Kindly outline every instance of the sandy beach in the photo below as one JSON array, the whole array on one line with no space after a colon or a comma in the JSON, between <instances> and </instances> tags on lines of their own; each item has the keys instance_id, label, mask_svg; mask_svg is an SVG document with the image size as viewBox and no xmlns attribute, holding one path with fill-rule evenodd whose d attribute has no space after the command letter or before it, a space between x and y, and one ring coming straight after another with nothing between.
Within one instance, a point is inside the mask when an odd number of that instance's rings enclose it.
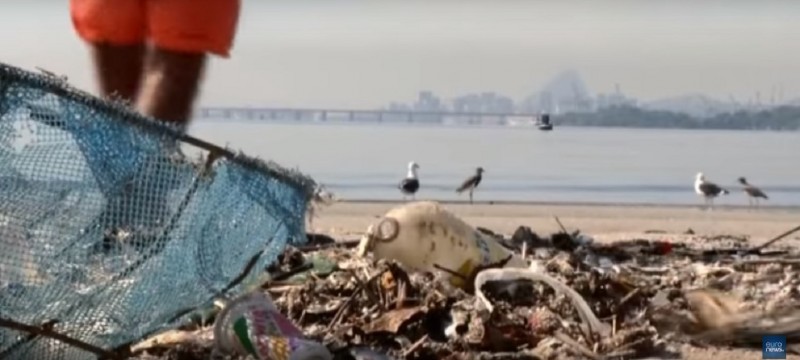
<instances>
[{"instance_id":1,"label":"sandy beach","mask_svg":"<svg viewBox=\"0 0 800 360\"><path fill-rule=\"evenodd\" d=\"M578 229L600 241L611 241L635 237L655 237L690 238L684 233L691 228L697 235L732 235L749 237L753 243L760 243L778 235L800 223L800 209L790 208L772 208L750 209L739 207L719 207L710 212L695 206L621 205L586 204L482 203L469 204L463 203L443 202L444 206L471 225L483 227L499 233L510 234L520 225L529 226L535 232L547 235L560 229L553 217L557 216L569 232ZM342 239L358 238L372 222L390 209L401 204L397 202L365 201L340 201L317 211L309 231L327 234ZM783 240L800 244L800 233Z\"/></svg>"}]
</instances>

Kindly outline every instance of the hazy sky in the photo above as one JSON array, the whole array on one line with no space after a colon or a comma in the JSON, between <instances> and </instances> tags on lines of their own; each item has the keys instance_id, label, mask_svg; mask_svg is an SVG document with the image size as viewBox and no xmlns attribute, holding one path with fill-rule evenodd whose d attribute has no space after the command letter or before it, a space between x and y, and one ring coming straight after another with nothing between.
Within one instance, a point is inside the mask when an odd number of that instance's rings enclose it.
<instances>
[{"instance_id":1,"label":"hazy sky","mask_svg":"<svg viewBox=\"0 0 800 360\"><path fill-rule=\"evenodd\" d=\"M447 97L474 91L498 91L519 100L538 89L561 70L578 69L592 91L610 91L617 82L624 92L646 100L698 91L727 100L729 93L744 101L758 90L766 97L774 86L783 85L785 98L800 97L800 1L738 0L632 0L542 1L488 0L484 1L412 0L318 0L244 0L238 35L231 59L213 61L201 99L203 105L243 105L333 107L378 107L392 100L411 101L419 90L428 89ZM0 61L27 68L40 66L69 76L78 87L95 90L87 51L72 30L66 0L4 0L0 17Z\"/></svg>"}]
</instances>

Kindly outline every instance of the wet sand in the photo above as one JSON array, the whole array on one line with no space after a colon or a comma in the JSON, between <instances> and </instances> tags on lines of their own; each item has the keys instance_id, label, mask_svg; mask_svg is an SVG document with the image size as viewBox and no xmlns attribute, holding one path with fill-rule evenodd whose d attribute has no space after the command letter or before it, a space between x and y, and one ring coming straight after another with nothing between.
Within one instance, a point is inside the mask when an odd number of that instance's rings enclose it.
<instances>
[{"instance_id":1,"label":"wet sand","mask_svg":"<svg viewBox=\"0 0 800 360\"><path fill-rule=\"evenodd\" d=\"M473 204L444 202L444 206L471 225L483 227L499 233L510 234L520 225L529 226L535 232L546 235L561 229L554 219L555 215L569 231L578 229L600 241L611 241L634 237L650 237L659 236L684 237L686 230L691 229L698 235L725 235L748 236L753 243L759 243L772 238L800 224L800 208L771 208L751 209L740 207L719 207L709 211L693 206L681 206L590 204L559 204L507 203L499 204L477 203ZM391 208L402 204L395 202L363 202L341 202L319 209L308 231L328 234L338 238L350 239L359 237L371 223ZM784 240L800 245L800 232Z\"/></svg>"}]
</instances>

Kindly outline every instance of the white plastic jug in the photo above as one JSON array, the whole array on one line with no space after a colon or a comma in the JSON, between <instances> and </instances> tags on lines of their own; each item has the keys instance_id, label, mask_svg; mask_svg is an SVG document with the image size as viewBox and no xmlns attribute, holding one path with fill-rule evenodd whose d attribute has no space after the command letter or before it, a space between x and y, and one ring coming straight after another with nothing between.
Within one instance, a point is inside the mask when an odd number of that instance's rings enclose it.
<instances>
[{"instance_id":1,"label":"white plastic jug","mask_svg":"<svg viewBox=\"0 0 800 360\"><path fill-rule=\"evenodd\" d=\"M375 257L396 260L412 270L423 271L437 271L435 264L458 273L465 277L469 275L475 267L498 262L512 256L506 267L527 268L527 263L523 258L500 245L495 239L481 233L447 210L437 202L421 201L401 205L390 210L376 223L370 226L360 245L359 251L362 256L371 250ZM463 286L463 279L450 275L450 282L457 286Z\"/></svg>"}]
</instances>

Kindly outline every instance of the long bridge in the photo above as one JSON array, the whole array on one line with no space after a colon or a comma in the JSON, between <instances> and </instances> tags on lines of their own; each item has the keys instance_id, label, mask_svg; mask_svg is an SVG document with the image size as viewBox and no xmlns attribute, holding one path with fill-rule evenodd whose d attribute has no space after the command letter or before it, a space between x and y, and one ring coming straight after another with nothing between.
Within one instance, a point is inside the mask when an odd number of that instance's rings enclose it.
<instances>
[{"instance_id":1,"label":"long bridge","mask_svg":"<svg viewBox=\"0 0 800 360\"><path fill-rule=\"evenodd\" d=\"M328 109L300 108L267 108L245 107L209 107L198 109L193 117L199 120L226 120L270 122L337 122L360 123L409 123L446 125L450 124L465 125L501 125L533 126L540 119L540 114L528 113L461 112L442 111L386 110Z\"/></svg>"}]
</instances>

